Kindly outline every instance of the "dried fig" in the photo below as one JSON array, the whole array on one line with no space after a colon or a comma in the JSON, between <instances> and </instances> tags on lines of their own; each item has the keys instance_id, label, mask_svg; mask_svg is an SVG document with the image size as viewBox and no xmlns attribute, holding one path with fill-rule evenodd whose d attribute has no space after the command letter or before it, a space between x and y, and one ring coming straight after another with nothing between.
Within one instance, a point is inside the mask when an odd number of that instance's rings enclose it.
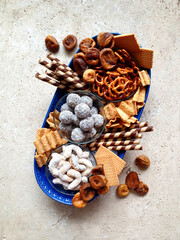
<instances>
[{"instance_id":1,"label":"dried fig","mask_svg":"<svg viewBox=\"0 0 180 240\"><path fill-rule=\"evenodd\" d=\"M149 167L150 163L150 161L148 157L144 155L139 155L141 156L138 156L135 160L136 165L141 168L143 169L147 169Z\"/></svg>"},{"instance_id":2,"label":"dried fig","mask_svg":"<svg viewBox=\"0 0 180 240\"><path fill-rule=\"evenodd\" d=\"M88 67L86 63L82 58L78 57L74 59L73 60L73 64L74 68L78 75L83 76L84 71L88 68Z\"/></svg>"},{"instance_id":3,"label":"dried fig","mask_svg":"<svg viewBox=\"0 0 180 240\"><path fill-rule=\"evenodd\" d=\"M79 192L75 194L72 200L72 203L74 207L78 208L82 208L86 206L87 202L82 199L80 193L81 192Z\"/></svg>"},{"instance_id":4,"label":"dried fig","mask_svg":"<svg viewBox=\"0 0 180 240\"><path fill-rule=\"evenodd\" d=\"M88 69L84 71L83 76L83 81L86 83L91 85L92 84L93 84L96 78L96 74L94 70L92 69Z\"/></svg>"},{"instance_id":5,"label":"dried fig","mask_svg":"<svg viewBox=\"0 0 180 240\"><path fill-rule=\"evenodd\" d=\"M100 55L100 61L104 69L108 70L114 68L116 66L117 62L117 57L115 56L113 51L111 50L113 49L107 48L103 48L105 49L101 50Z\"/></svg>"},{"instance_id":6,"label":"dried fig","mask_svg":"<svg viewBox=\"0 0 180 240\"><path fill-rule=\"evenodd\" d=\"M96 166L92 169L91 173L92 171L92 175L105 175L104 171L104 167L103 164L100 164Z\"/></svg>"},{"instance_id":7,"label":"dried fig","mask_svg":"<svg viewBox=\"0 0 180 240\"><path fill-rule=\"evenodd\" d=\"M80 42L79 47L81 50L81 51L85 53L86 52L88 48L94 47L96 45L95 41L91 38L87 38L85 39L84 39Z\"/></svg>"},{"instance_id":8,"label":"dried fig","mask_svg":"<svg viewBox=\"0 0 180 240\"><path fill-rule=\"evenodd\" d=\"M77 43L77 38L73 35L68 35L63 39L63 43L64 47L68 50L72 50L76 45Z\"/></svg>"},{"instance_id":9,"label":"dried fig","mask_svg":"<svg viewBox=\"0 0 180 240\"><path fill-rule=\"evenodd\" d=\"M109 190L109 188L110 188L108 184L105 184L107 185L96 190L98 194L102 195L106 194Z\"/></svg>"},{"instance_id":10,"label":"dried fig","mask_svg":"<svg viewBox=\"0 0 180 240\"><path fill-rule=\"evenodd\" d=\"M98 34L97 38L97 42L99 46L103 48L111 46L113 44L114 46L114 39L113 41L114 37L113 34L112 34L108 32L102 32Z\"/></svg>"},{"instance_id":11,"label":"dried fig","mask_svg":"<svg viewBox=\"0 0 180 240\"><path fill-rule=\"evenodd\" d=\"M98 65L99 63L99 58L100 50L96 48L91 48L87 49L87 50L85 54L85 60L87 64L92 65Z\"/></svg>"},{"instance_id":12,"label":"dried fig","mask_svg":"<svg viewBox=\"0 0 180 240\"><path fill-rule=\"evenodd\" d=\"M126 178L125 182L129 189L131 189L135 190L139 185L139 178L137 173L133 171L129 172L129 173L126 177Z\"/></svg>"},{"instance_id":13,"label":"dried fig","mask_svg":"<svg viewBox=\"0 0 180 240\"><path fill-rule=\"evenodd\" d=\"M125 197L129 194L129 190L127 185L125 184L120 184L117 188L117 195L121 197Z\"/></svg>"},{"instance_id":14,"label":"dried fig","mask_svg":"<svg viewBox=\"0 0 180 240\"><path fill-rule=\"evenodd\" d=\"M81 186L79 191L80 191L81 198L85 201L87 202L91 200L95 195L95 190L91 187L90 183L86 183L82 185Z\"/></svg>"},{"instance_id":15,"label":"dried fig","mask_svg":"<svg viewBox=\"0 0 180 240\"><path fill-rule=\"evenodd\" d=\"M74 54L73 59L74 60L76 58L82 58L85 62L85 54L82 52L81 52Z\"/></svg>"},{"instance_id":16,"label":"dried fig","mask_svg":"<svg viewBox=\"0 0 180 240\"><path fill-rule=\"evenodd\" d=\"M59 44L57 40L52 36L48 35L50 36L47 36L45 40L45 44L47 48L49 51L54 53L58 52L59 48Z\"/></svg>"},{"instance_id":17,"label":"dried fig","mask_svg":"<svg viewBox=\"0 0 180 240\"><path fill-rule=\"evenodd\" d=\"M105 176L103 175L94 175L96 176L91 176L89 179L91 185L94 189L98 189L103 187L107 184L107 180Z\"/></svg>"},{"instance_id":18,"label":"dried fig","mask_svg":"<svg viewBox=\"0 0 180 240\"><path fill-rule=\"evenodd\" d=\"M149 188L144 182L140 181L139 184L138 188L136 189L136 193L137 193L142 196L146 194L148 192Z\"/></svg>"}]
</instances>

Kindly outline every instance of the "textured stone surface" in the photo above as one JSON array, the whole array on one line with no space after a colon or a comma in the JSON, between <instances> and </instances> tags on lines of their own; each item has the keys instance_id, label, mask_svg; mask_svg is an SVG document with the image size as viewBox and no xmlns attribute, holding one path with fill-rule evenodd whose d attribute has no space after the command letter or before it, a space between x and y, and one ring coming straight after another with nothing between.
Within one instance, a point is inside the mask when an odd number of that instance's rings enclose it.
<instances>
[{"instance_id":1,"label":"textured stone surface","mask_svg":"<svg viewBox=\"0 0 180 240\"><path fill-rule=\"evenodd\" d=\"M0 75L0 112L1 116L0 133L0 159L1 163L0 172L0 240L43 239L52 239L74 240L78 239L97 240L107 239L140 240L176 240L180 239L179 222L180 213L178 195L180 190L179 179L180 168L179 157L179 107L180 83L179 79L180 45L178 41L180 37L179 24L180 4L179 0L157 0L147 1L139 0L135 1L129 0L115 1L100 0L56 1L40 0L24 1L0 0L0 50L1 54ZM40 189L36 183L33 170L34 141L37 128L41 126L46 112L55 91L54 87L37 80L34 76L37 71L41 71L42 67L37 64L40 57L45 57L47 51L44 45L44 40L47 35L51 34L61 41L68 34L73 34L77 36L79 43L83 38L92 36L102 31L108 31L124 33L135 33L139 41L144 48L154 48L154 63L152 71L152 83L148 100L141 120L147 120L154 125L154 132L144 134L142 141L144 151L128 151L124 158L128 164L119 178L121 183L124 183L125 177L129 169L137 171L144 182L148 184L150 191L145 197L139 197L132 193L125 199L117 199L114 187L106 196L98 198L81 210L55 202L46 196ZM151 161L151 166L145 171L139 170L134 164L134 158L142 153L148 155ZM61 44L61 48L57 56L67 64L72 57L72 53L67 53Z\"/></svg>"}]
</instances>

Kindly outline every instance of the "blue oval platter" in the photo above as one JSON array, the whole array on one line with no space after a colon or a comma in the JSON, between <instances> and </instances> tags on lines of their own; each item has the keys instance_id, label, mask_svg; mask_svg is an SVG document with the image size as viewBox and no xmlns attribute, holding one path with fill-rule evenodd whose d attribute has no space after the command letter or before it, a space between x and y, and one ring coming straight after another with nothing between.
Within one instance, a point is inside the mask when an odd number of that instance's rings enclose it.
<instances>
[{"instance_id":1,"label":"blue oval platter","mask_svg":"<svg viewBox=\"0 0 180 240\"><path fill-rule=\"evenodd\" d=\"M53 188L48 181L46 177L45 170L45 166L44 166L40 168L37 164L35 158L34 159L34 171L36 180L39 186L45 194L54 200L61 203L68 205L72 205L72 200L73 196L68 195L60 193ZM48 110L45 117L44 121L42 125L42 128L48 128L48 124L46 122L50 112L53 112L58 101L63 95L67 93L67 92L57 88L54 95ZM150 85L146 87L145 103L146 103L148 96L150 88ZM140 109L139 113L135 117L139 120L141 116L145 106L144 104L144 107ZM125 154L125 151L119 151L117 155L121 158L123 158ZM73 64L72 62L73 58L72 58L68 66L72 68L73 68ZM149 68L148 72L151 79L151 70ZM121 35L118 33L112 33L115 35ZM94 36L93 38L96 42L96 37L98 36ZM96 195L92 200L96 198L98 196ZM79 49L76 53L77 53L81 50Z\"/></svg>"}]
</instances>

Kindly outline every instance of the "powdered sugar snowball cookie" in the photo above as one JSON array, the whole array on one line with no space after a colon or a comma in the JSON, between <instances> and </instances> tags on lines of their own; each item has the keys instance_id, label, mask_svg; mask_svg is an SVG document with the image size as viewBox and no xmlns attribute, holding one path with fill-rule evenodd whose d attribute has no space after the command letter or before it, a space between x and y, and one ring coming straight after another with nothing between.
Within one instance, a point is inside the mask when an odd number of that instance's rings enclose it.
<instances>
[{"instance_id":1,"label":"powdered sugar snowball cookie","mask_svg":"<svg viewBox=\"0 0 180 240\"><path fill-rule=\"evenodd\" d=\"M77 126L79 126L80 121L78 117L75 115L73 115L73 123Z\"/></svg>"},{"instance_id":2,"label":"powdered sugar snowball cookie","mask_svg":"<svg viewBox=\"0 0 180 240\"><path fill-rule=\"evenodd\" d=\"M78 94L74 93L72 93L68 95L66 99L66 101L69 107L73 108L81 102L81 98Z\"/></svg>"},{"instance_id":3,"label":"powdered sugar snowball cookie","mask_svg":"<svg viewBox=\"0 0 180 240\"><path fill-rule=\"evenodd\" d=\"M97 132L95 128L93 127L91 130L91 131L85 133L86 138L87 140L93 138L96 134Z\"/></svg>"},{"instance_id":4,"label":"powdered sugar snowball cookie","mask_svg":"<svg viewBox=\"0 0 180 240\"><path fill-rule=\"evenodd\" d=\"M71 133L71 138L74 142L78 142L78 143L83 141L85 138L85 136L83 132L80 128L74 128Z\"/></svg>"},{"instance_id":5,"label":"powdered sugar snowball cookie","mask_svg":"<svg viewBox=\"0 0 180 240\"><path fill-rule=\"evenodd\" d=\"M60 121L59 126L60 130L64 133L70 133L72 130L72 125L70 124L64 124L61 122Z\"/></svg>"},{"instance_id":6,"label":"powdered sugar snowball cookie","mask_svg":"<svg viewBox=\"0 0 180 240\"><path fill-rule=\"evenodd\" d=\"M86 104L91 108L93 104L93 101L91 97L85 95L81 97L81 102L85 103Z\"/></svg>"},{"instance_id":7,"label":"powdered sugar snowball cookie","mask_svg":"<svg viewBox=\"0 0 180 240\"><path fill-rule=\"evenodd\" d=\"M74 111L76 115L79 119L83 119L89 116L90 112L90 109L88 105L84 103L82 103L78 104L75 108Z\"/></svg>"},{"instance_id":8,"label":"powdered sugar snowball cookie","mask_svg":"<svg viewBox=\"0 0 180 240\"><path fill-rule=\"evenodd\" d=\"M73 120L73 113L69 111L65 110L66 111L62 111L59 116L59 120L64 124L71 124Z\"/></svg>"},{"instance_id":9,"label":"powdered sugar snowball cookie","mask_svg":"<svg viewBox=\"0 0 180 240\"><path fill-rule=\"evenodd\" d=\"M98 109L96 107L92 106L90 110L90 114L91 116L95 114L98 114Z\"/></svg>"},{"instance_id":10,"label":"powdered sugar snowball cookie","mask_svg":"<svg viewBox=\"0 0 180 240\"><path fill-rule=\"evenodd\" d=\"M87 117L89 118L86 118L82 120L81 120L79 125L82 130L86 132L88 131L92 131L91 130L94 126L94 121L92 117Z\"/></svg>"},{"instance_id":11,"label":"powdered sugar snowball cookie","mask_svg":"<svg viewBox=\"0 0 180 240\"><path fill-rule=\"evenodd\" d=\"M92 115L94 122L95 129L96 128L98 128L102 126L104 122L103 116L100 114L94 114Z\"/></svg>"},{"instance_id":12,"label":"powdered sugar snowball cookie","mask_svg":"<svg viewBox=\"0 0 180 240\"><path fill-rule=\"evenodd\" d=\"M60 111L61 109L61 113L63 111L67 111L65 110L72 112L73 112L73 109L66 103L64 103L61 107Z\"/></svg>"}]
</instances>

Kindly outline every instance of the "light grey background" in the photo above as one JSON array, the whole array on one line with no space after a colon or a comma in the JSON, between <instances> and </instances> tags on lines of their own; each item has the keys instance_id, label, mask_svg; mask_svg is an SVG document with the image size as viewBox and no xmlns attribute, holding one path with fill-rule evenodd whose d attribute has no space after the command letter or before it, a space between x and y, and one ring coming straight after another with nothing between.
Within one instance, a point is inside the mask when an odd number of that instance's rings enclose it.
<instances>
[{"instance_id":1,"label":"light grey background","mask_svg":"<svg viewBox=\"0 0 180 240\"><path fill-rule=\"evenodd\" d=\"M1 0L0 5L0 105L1 122L0 128L0 240L43 239L74 240L78 239L97 240L108 239L121 240L180 240L179 225L180 211L178 198L180 189L179 180L180 157L179 152L179 117L180 73L179 69L180 55L180 30L180 1L176 0L143 0L123 0L119 1L95 0L56 1L40 0L25 1ZM140 44L145 48L152 48L154 52L154 63L152 71L152 83L148 100L141 120L148 120L154 127L154 132L144 134L142 141L144 151L128 151L124 157L127 165L120 177L120 183L124 183L126 173L129 169L137 171L142 179L150 188L149 192L144 198L131 194L125 199L117 199L115 192L116 188L112 188L106 196L99 197L81 210L60 204L47 197L39 188L34 177L33 166L34 142L37 128L41 127L46 112L56 88L38 80L34 76L37 71L42 71L43 67L37 65L40 57L45 58L47 51L44 44L45 37L50 34L56 37L62 47L57 55L67 65L74 52L67 53L62 46L62 39L68 34L73 34L77 36L79 42L86 37L90 37L102 31L125 33L135 33ZM151 165L147 171L140 171L134 164L134 158L142 153L148 155L151 161Z\"/></svg>"}]
</instances>

